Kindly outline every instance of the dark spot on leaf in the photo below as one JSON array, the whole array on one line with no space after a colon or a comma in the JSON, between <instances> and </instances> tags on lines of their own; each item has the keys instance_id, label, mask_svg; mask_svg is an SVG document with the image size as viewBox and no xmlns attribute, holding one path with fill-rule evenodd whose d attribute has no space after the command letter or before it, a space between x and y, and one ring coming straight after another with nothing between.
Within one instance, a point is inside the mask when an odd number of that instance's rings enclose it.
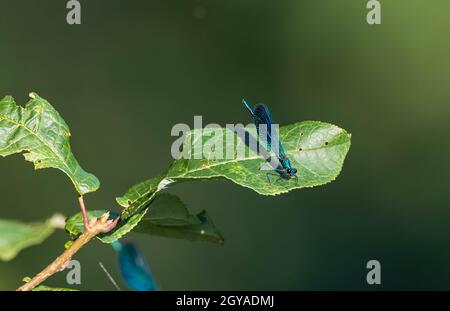
<instances>
[{"instance_id":1,"label":"dark spot on leaf","mask_svg":"<svg viewBox=\"0 0 450 311\"><path fill-rule=\"evenodd\" d=\"M326 147L328 144L329 146L329 142L325 142Z\"/></svg>"},{"instance_id":2,"label":"dark spot on leaf","mask_svg":"<svg viewBox=\"0 0 450 311\"><path fill-rule=\"evenodd\" d=\"M303 149L301 147L297 150L299 151L303 151Z\"/></svg>"},{"instance_id":3,"label":"dark spot on leaf","mask_svg":"<svg viewBox=\"0 0 450 311\"><path fill-rule=\"evenodd\" d=\"M131 200L127 200L127 204L130 205L131 205L132 201Z\"/></svg>"}]
</instances>

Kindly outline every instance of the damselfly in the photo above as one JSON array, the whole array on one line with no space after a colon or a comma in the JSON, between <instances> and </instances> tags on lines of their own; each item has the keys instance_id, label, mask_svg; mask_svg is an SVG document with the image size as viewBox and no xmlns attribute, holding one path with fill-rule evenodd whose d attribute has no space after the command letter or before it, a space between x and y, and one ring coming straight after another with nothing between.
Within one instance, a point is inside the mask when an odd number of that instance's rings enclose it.
<instances>
[{"instance_id":1,"label":"damselfly","mask_svg":"<svg viewBox=\"0 0 450 311\"><path fill-rule=\"evenodd\" d=\"M272 125L273 125L272 117L269 108L264 104L258 104L252 109L243 98L243 105L248 109L254 120L255 125L257 130L258 136L260 136L260 126L263 125L266 132L262 135L266 136L267 146L267 151L273 151L278 160L278 164L273 166L274 170L279 174L281 178L285 179L289 179L292 177L296 177L297 169L292 167L290 160L287 155L280 139L279 138L278 134ZM271 159L266 159L267 161L272 162Z\"/></svg>"},{"instance_id":2,"label":"damselfly","mask_svg":"<svg viewBox=\"0 0 450 311\"><path fill-rule=\"evenodd\" d=\"M129 242L123 243L119 241L115 241L112 245L114 249L118 252L119 258L119 267L122 276L129 288L136 291L152 291L157 290L156 282L151 271L148 263L142 252L132 243Z\"/></svg>"}]
</instances>

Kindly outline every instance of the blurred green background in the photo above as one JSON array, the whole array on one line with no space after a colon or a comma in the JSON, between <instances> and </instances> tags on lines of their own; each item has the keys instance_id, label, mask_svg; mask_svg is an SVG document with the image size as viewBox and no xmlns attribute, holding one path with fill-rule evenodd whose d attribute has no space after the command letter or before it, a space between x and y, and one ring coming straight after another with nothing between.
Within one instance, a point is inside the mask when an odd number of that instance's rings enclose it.
<instances>
[{"instance_id":1,"label":"blurred green background","mask_svg":"<svg viewBox=\"0 0 450 311\"><path fill-rule=\"evenodd\" d=\"M71 127L73 151L83 167L98 176L102 183L99 191L86 197L87 208L120 210L113 198L124 193L131 185L158 174L170 165L171 127L178 122L193 125L193 115L203 115L205 123L225 123L249 122L248 112L241 106L241 98L269 104L277 122L284 124L310 119L331 122L352 132L352 146L341 175L335 182L322 187L291 192L277 197L265 197L226 181L185 183L171 189L185 201L192 212L207 209L227 240L223 246L130 234L126 238L137 242L147 257L162 289L172 290L227 289L259 290L450 289L450 197L448 189L450 178L450 47L449 0L396 0L382 1L382 25L372 27L366 23L366 0L220 1L216 0L138 1L112 0L82 1L82 26L66 25L66 0L0 0L0 96L13 95L18 103L25 104L29 91L35 91L54 105ZM56 170L33 171L32 165L18 155L0 159L1 218L29 221L42 219L58 211L68 215L78 212L76 196L68 178ZM18 286L22 277L34 275L62 251L66 236L61 230L40 246L27 249L11 262L0 262L0 290L12 290ZM76 256L82 265L82 285L75 288L87 290L115 290L99 266L99 260L119 279L115 254L110 246L93 241ZM380 260L382 270L382 286L369 286L366 282L366 262L371 259ZM66 286L64 272L49 279L45 284Z\"/></svg>"}]
</instances>

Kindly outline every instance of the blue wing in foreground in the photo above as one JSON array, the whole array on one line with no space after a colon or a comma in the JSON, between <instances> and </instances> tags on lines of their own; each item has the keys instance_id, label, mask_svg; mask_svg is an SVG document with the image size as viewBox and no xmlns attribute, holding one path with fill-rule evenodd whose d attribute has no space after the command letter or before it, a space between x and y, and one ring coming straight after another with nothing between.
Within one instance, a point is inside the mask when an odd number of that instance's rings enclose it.
<instances>
[{"instance_id":1,"label":"blue wing in foreground","mask_svg":"<svg viewBox=\"0 0 450 311\"><path fill-rule=\"evenodd\" d=\"M151 272L148 264L144 256L134 244L130 243L124 243L118 242L112 246L118 251L119 259L119 266L122 277L130 289L137 291L152 291L157 290L156 283Z\"/></svg>"}]
</instances>

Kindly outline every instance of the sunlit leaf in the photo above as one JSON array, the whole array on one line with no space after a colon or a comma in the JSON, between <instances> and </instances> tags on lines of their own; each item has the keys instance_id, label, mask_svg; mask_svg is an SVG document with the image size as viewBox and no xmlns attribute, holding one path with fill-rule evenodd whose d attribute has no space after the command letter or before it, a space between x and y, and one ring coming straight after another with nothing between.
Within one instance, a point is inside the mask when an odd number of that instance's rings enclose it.
<instances>
[{"instance_id":1,"label":"sunlit leaf","mask_svg":"<svg viewBox=\"0 0 450 311\"><path fill-rule=\"evenodd\" d=\"M63 291L79 291L75 289L65 288L61 288L51 287L44 285L40 285L38 286L31 291L56 291L54 292Z\"/></svg>"},{"instance_id":2,"label":"sunlit leaf","mask_svg":"<svg viewBox=\"0 0 450 311\"><path fill-rule=\"evenodd\" d=\"M116 198L116 201L124 208L121 214L121 218L125 219L140 211L148 205L156 195L160 191L166 188L169 184L173 183L173 180L167 179L164 174L159 176L145 181L137 184L132 187L121 197Z\"/></svg>"},{"instance_id":3,"label":"sunlit leaf","mask_svg":"<svg viewBox=\"0 0 450 311\"><path fill-rule=\"evenodd\" d=\"M193 141L200 140L203 146L206 142L211 145L222 146L224 151L230 144L234 146L232 157L228 159L215 159L207 154L198 155L198 151L194 148L187 148L187 158L176 160L169 169L167 177L176 181L215 178L225 178L245 187L252 189L262 195L275 195L285 193L290 190L323 185L336 179L341 171L345 158L350 147L351 135L344 130L331 124L314 121L304 121L280 128L280 138L291 161L293 167L298 169L297 178L292 178L288 180L279 178L275 172L261 170L261 166L268 167L267 161L261 156L256 154L238 135L228 129L221 129L220 135L212 136L205 136L201 129L196 129L185 135L185 146L191 146ZM226 137L235 137L231 142ZM245 152L238 153L239 148ZM195 159L196 154L200 159Z\"/></svg>"},{"instance_id":4,"label":"sunlit leaf","mask_svg":"<svg viewBox=\"0 0 450 311\"><path fill-rule=\"evenodd\" d=\"M26 160L34 163L35 169L50 168L56 168L62 171L70 178L76 189L82 195L97 190L99 186L99 180L93 175L84 171L77 161L72 153L70 143L70 132L68 126L59 114L47 101L36 94L32 92L30 101L26 104L25 108L17 105L11 96L4 97L0 102L0 156L6 156L22 152Z\"/></svg>"}]
</instances>

